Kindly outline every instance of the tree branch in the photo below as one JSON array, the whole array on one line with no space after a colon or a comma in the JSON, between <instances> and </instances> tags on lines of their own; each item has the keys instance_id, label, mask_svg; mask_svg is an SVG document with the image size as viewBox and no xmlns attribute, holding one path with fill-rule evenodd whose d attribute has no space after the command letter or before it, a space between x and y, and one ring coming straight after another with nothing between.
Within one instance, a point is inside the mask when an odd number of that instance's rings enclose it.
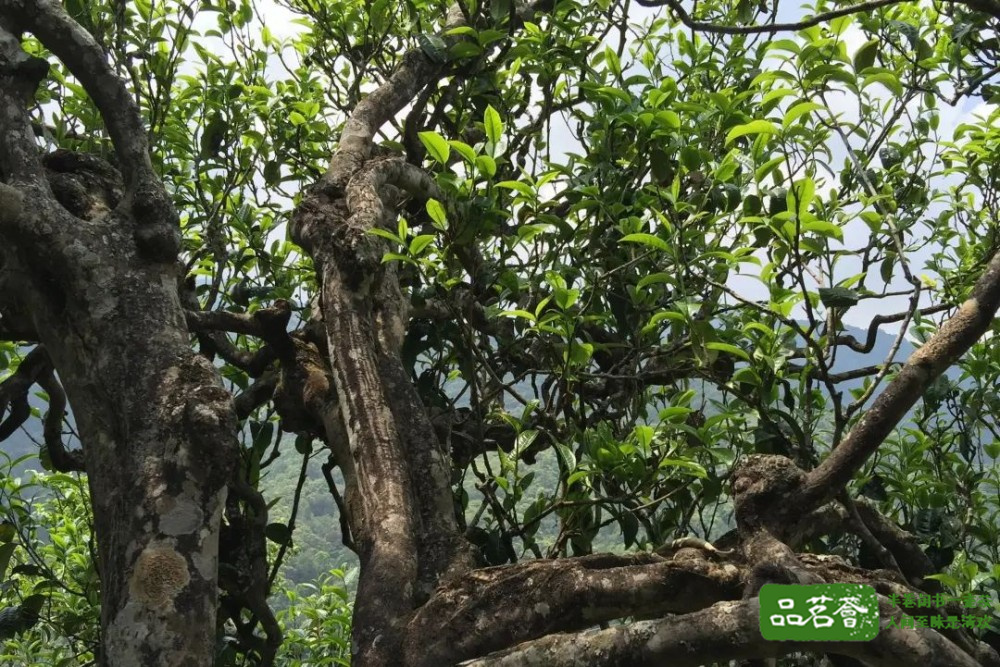
<instances>
[{"instance_id":1,"label":"tree branch","mask_svg":"<svg viewBox=\"0 0 1000 667\"><path fill-rule=\"evenodd\" d=\"M41 345L37 345L21 361L14 373L0 383L0 418L7 412L7 417L0 422L0 442L10 437L30 416L30 406L28 400L28 396L31 386L37 382L40 375L44 373L49 363L46 353Z\"/></svg>"},{"instance_id":2,"label":"tree branch","mask_svg":"<svg viewBox=\"0 0 1000 667\"><path fill-rule=\"evenodd\" d=\"M637 4L647 7L669 7L683 24L689 28L696 31L727 35L770 34L786 31L795 31L805 29L844 16L873 10L901 3L906 0L871 0L825 12L796 22L746 26L732 26L696 20L691 17L678 0L636 0Z\"/></svg>"},{"instance_id":3,"label":"tree branch","mask_svg":"<svg viewBox=\"0 0 1000 667\"><path fill-rule=\"evenodd\" d=\"M67 450L62 441L62 427L67 405L67 401L64 389L56 377L50 362L38 378L38 383L49 396L49 407L44 419L43 437L47 452L53 468L61 472L85 472L85 465L83 452L78 450Z\"/></svg>"},{"instance_id":4,"label":"tree branch","mask_svg":"<svg viewBox=\"0 0 1000 667\"><path fill-rule=\"evenodd\" d=\"M241 421L249 417L257 408L271 400L278 384L279 377L277 372L270 372L257 379L244 391L235 397L234 401L237 418Z\"/></svg>"},{"instance_id":5,"label":"tree branch","mask_svg":"<svg viewBox=\"0 0 1000 667\"><path fill-rule=\"evenodd\" d=\"M912 314L908 311L886 315L877 315L872 318L868 328L865 342L861 343L852 335L837 335L834 345L845 345L854 351L864 354L871 352L877 340L880 325L884 324L902 321ZM946 311L952 307L950 304L940 304L935 306L919 309L911 313L926 316Z\"/></svg>"},{"instance_id":6,"label":"tree branch","mask_svg":"<svg viewBox=\"0 0 1000 667\"><path fill-rule=\"evenodd\" d=\"M875 538L891 552L907 579L924 590L934 593L941 591L940 582L924 577L936 573L937 569L926 555L915 537L901 528L879 512L873 504L863 499L854 501L858 513Z\"/></svg>"},{"instance_id":7,"label":"tree branch","mask_svg":"<svg viewBox=\"0 0 1000 667\"><path fill-rule=\"evenodd\" d=\"M707 560L698 550L682 549L670 561L649 553L626 555L601 554L571 559L526 561L513 566L471 572L456 581L439 589L408 626L408 652L415 665L449 664L552 633L577 630L628 615L646 617L700 610L718 601L740 597L743 588L739 568ZM446 626L450 629L442 632L441 617L463 618L462 622ZM516 606L505 603L517 599Z\"/></svg>"},{"instance_id":8,"label":"tree branch","mask_svg":"<svg viewBox=\"0 0 1000 667\"><path fill-rule=\"evenodd\" d=\"M58 57L81 82L101 113L117 153L120 168L129 190L134 191L142 187L156 189L169 202L155 173L149 156L145 129L138 106L120 78L114 73L100 45L88 31L71 18L56 0L34 0L29 3L0 0L0 13L12 17L20 28L27 29L39 39L43 45Z\"/></svg>"},{"instance_id":9,"label":"tree branch","mask_svg":"<svg viewBox=\"0 0 1000 667\"><path fill-rule=\"evenodd\" d=\"M805 512L827 502L837 495L923 394L927 387L975 343L989 329L1000 303L1000 253L996 253L974 286L970 296L959 308L954 316L945 322L932 338L912 354L903 367L856 425L819 466L809 473L803 485L788 502Z\"/></svg>"},{"instance_id":10,"label":"tree branch","mask_svg":"<svg viewBox=\"0 0 1000 667\"><path fill-rule=\"evenodd\" d=\"M8 23L0 13L0 118L3 118L4 131L0 133L0 179L12 184L30 184L38 188L45 188L45 178L31 124L25 109L25 91L32 81L37 86L38 81L27 64L31 60L21 48L20 41L8 28ZM0 210L0 224L7 226L17 221L17 217L12 209L14 188L5 185L0 192Z\"/></svg>"},{"instance_id":11,"label":"tree branch","mask_svg":"<svg viewBox=\"0 0 1000 667\"><path fill-rule=\"evenodd\" d=\"M102 49L93 36L73 19L56 0L34 0L28 4L10 0L0 0L0 15L15 23L19 29L28 29L48 49L57 56L80 81L100 112L113 143L126 186L126 197L123 203L132 214L135 227L133 231L137 248L144 257L155 262L174 263L180 247L179 219L171 199L154 170L151 162L146 132L138 106L122 80L115 74ZM24 118L25 136L33 133L29 120Z\"/></svg>"},{"instance_id":12,"label":"tree branch","mask_svg":"<svg viewBox=\"0 0 1000 667\"><path fill-rule=\"evenodd\" d=\"M872 667L891 667L918 662L924 667L981 667L980 663L938 633L928 628L903 629L883 627L875 639L865 642L821 642L767 641L761 637L759 600L753 599L737 602L720 602L705 610L655 621L639 622L604 630L573 634L550 635L484 658L463 663L464 667L520 667L524 665L545 665L549 667L569 667L582 664L598 667L611 665L693 667L708 663L750 658L774 658L796 652L825 653L853 657ZM884 624L891 618L900 618L902 614L880 595L880 613Z\"/></svg>"},{"instance_id":13,"label":"tree branch","mask_svg":"<svg viewBox=\"0 0 1000 667\"><path fill-rule=\"evenodd\" d=\"M696 20L691 17L678 0L636 0L637 4L647 7L669 7L686 27L697 31L718 34L734 35L767 34L805 29L845 16L871 11L892 5L901 4L908 0L871 0L854 5L847 6L821 13L797 22L744 26L734 26ZM955 4L963 4L973 9L1000 18L1000 3L996 0L947 0Z\"/></svg>"}]
</instances>

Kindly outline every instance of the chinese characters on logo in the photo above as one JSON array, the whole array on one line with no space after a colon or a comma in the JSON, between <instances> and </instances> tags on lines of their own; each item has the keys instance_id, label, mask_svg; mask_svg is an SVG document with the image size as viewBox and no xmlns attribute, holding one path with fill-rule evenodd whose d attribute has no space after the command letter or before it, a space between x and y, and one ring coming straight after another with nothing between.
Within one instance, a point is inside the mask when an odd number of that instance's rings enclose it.
<instances>
[{"instance_id":1,"label":"chinese characters on logo","mask_svg":"<svg viewBox=\"0 0 1000 667\"><path fill-rule=\"evenodd\" d=\"M856 584L784 585L768 584L762 587L759 596L761 611L760 619L762 636L769 640L828 641L865 641L876 637L879 627L878 601L874 589L868 586Z\"/></svg>"}]
</instances>

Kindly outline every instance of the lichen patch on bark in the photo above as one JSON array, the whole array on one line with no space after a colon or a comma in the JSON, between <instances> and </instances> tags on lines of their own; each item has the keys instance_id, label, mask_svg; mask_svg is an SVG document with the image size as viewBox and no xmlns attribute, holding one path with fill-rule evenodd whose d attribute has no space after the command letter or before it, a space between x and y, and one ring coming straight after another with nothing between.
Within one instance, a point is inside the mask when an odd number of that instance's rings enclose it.
<instances>
[{"instance_id":1,"label":"lichen patch on bark","mask_svg":"<svg viewBox=\"0 0 1000 667\"><path fill-rule=\"evenodd\" d=\"M159 530L164 534L174 536L196 533L203 524L204 515L200 507L190 499L181 497L175 500L170 508L159 515Z\"/></svg>"},{"instance_id":2,"label":"lichen patch on bark","mask_svg":"<svg viewBox=\"0 0 1000 667\"><path fill-rule=\"evenodd\" d=\"M151 545L142 552L137 560L129 586L131 595L149 608L162 609L172 605L176 596L191 581L186 560L176 551L168 546L160 545L155 546Z\"/></svg>"}]
</instances>

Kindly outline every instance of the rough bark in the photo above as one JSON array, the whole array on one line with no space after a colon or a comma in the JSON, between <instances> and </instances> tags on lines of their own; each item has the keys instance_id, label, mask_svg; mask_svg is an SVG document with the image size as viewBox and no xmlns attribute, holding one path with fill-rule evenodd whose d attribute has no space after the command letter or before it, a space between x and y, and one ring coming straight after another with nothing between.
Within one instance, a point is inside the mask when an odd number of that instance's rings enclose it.
<instances>
[{"instance_id":1,"label":"rough bark","mask_svg":"<svg viewBox=\"0 0 1000 667\"><path fill-rule=\"evenodd\" d=\"M761 637L759 626L759 607L755 599L742 602L722 602L702 611L655 621L639 622L595 632L567 635L551 635L478 660L461 663L467 667L559 667L629 665L633 667L668 665L672 667L694 667L717 661L752 658L772 658L802 651L827 653L852 657L871 667L896 667L916 661L929 667L975 667L980 664L935 631L924 629L883 628L874 640L867 642L769 642ZM886 601L881 599L883 621L894 615Z\"/></svg>"},{"instance_id":2,"label":"rough bark","mask_svg":"<svg viewBox=\"0 0 1000 667\"><path fill-rule=\"evenodd\" d=\"M19 221L34 230L46 228L44 243L12 226L3 228L4 264L19 278L14 290L29 304L30 322L52 359L72 405L83 446L94 511L102 586L102 665L209 665L215 641L216 583L219 523L235 451L236 422L231 399L210 363L190 350L172 264L150 263L138 255L126 221L113 213L103 220L87 221L74 217L46 194L30 193L30 212Z\"/></svg>"},{"instance_id":3,"label":"rough bark","mask_svg":"<svg viewBox=\"0 0 1000 667\"><path fill-rule=\"evenodd\" d=\"M722 600L739 598L742 588L742 570L731 563L716 563L688 550L668 560L652 554L617 556L606 554L569 559L527 561L516 565L475 570L438 590L432 599L422 607L408 627L405 665L432 665L449 664L553 633L582 629L626 616L651 617L695 611Z\"/></svg>"},{"instance_id":4,"label":"rough bark","mask_svg":"<svg viewBox=\"0 0 1000 667\"><path fill-rule=\"evenodd\" d=\"M102 641L99 662L103 665L208 666L213 661L217 599L218 542L221 516L235 453L236 423L232 400L210 362L192 352L179 297L175 262L179 235L176 213L152 169L137 108L119 80L112 74L97 44L53 2L22 3L0 2L0 79L0 245L3 270L4 312L17 312L50 357L73 408L84 453L94 511L101 580ZM99 160L61 151L42 160L23 106L38 81L38 63L22 54L16 34L28 29L65 62L85 86L104 115L126 178Z\"/></svg>"},{"instance_id":5,"label":"rough bark","mask_svg":"<svg viewBox=\"0 0 1000 667\"><path fill-rule=\"evenodd\" d=\"M341 132L339 147L321 181L308 192L292 218L291 237L308 252L316 267L321 286L320 302L338 403L338 414L324 417L329 431L345 432L349 454L338 461L345 475L349 520L362 565L355 608L352 653L357 665L397 665L412 611L438 583L455 578L473 565L471 550L458 531L449 482L449 459L401 364L399 354L408 319L393 267L382 264L383 242L368 231L394 222L400 193L420 198L441 197L428 174L400 159L375 156L374 138L379 128L408 104L420 91L447 72L418 48L405 53L391 77L355 107ZM446 18L447 29L465 23L462 11L455 4ZM529 17L548 2L519 6L519 16Z\"/></svg>"}]
</instances>

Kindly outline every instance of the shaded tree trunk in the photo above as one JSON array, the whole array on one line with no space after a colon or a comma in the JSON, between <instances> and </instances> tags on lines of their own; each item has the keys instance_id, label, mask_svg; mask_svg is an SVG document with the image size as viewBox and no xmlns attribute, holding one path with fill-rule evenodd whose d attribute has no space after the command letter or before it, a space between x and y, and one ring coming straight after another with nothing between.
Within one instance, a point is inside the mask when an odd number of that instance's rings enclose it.
<instances>
[{"instance_id":1,"label":"shaded tree trunk","mask_svg":"<svg viewBox=\"0 0 1000 667\"><path fill-rule=\"evenodd\" d=\"M210 362L192 352L178 290L176 259L180 236L177 215L150 162L144 129L134 101L109 66L94 38L68 17L57 2L36 2L27 7L0 2L0 224L0 290L3 319L43 345L72 404L83 447L94 512L101 580L102 639L99 660L101 665L204 666L212 665L216 631L218 548L221 517L235 453L237 423L231 399ZM27 28L56 53L85 85L107 122L124 180L104 161L62 151L41 159L25 107L48 64L21 51L19 33ZM46 434L51 448L60 433L57 427Z\"/></svg>"},{"instance_id":2,"label":"shaded tree trunk","mask_svg":"<svg viewBox=\"0 0 1000 667\"><path fill-rule=\"evenodd\" d=\"M192 352L179 301L174 265L145 260L135 250L123 221L110 214L105 225L81 220L49 235L44 245L22 236L9 237L4 265L16 279L31 325L50 356L70 399L83 447L94 511L102 587L102 665L211 665L216 627L218 541L221 515L235 452L236 421L231 398L208 361ZM69 213L51 202L37 209L36 225L45 220L69 221Z\"/></svg>"}]
</instances>

